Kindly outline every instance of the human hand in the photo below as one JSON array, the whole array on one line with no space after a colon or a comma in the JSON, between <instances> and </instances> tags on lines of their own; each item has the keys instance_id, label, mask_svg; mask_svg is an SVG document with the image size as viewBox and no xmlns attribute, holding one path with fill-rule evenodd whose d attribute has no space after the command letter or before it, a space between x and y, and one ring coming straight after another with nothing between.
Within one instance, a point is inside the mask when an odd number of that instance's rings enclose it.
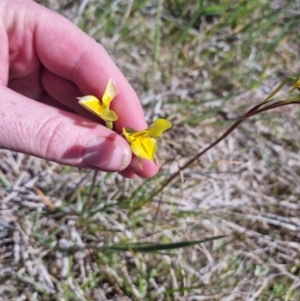
<instances>
[{"instance_id":1,"label":"human hand","mask_svg":"<svg viewBox=\"0 0 300 301\"><path fill-rule=\"evenodd\" d=\"M18 0L0 0L0 147L14 151L21 152L63 164L73 166L108 171L118 171L125 177L133 177L137 175L143 177L151 177L157 173L158 167L151 161L143 160L143 170L139 166L137 160L132 154L129 145L124 138L116 133L121 133L123 127L130 127L138 130L145 129L147 126L140 103L133 89L115 65L102 46L79 29L72 23L63 17L43 7L32 1ZM100 120L79 105L76 98L88 94L101 98L109 78L113 78L117 84L118 93L110 106L117 114L119 118L114 124L115 132L110 130L103 125L99 124Z\"/></svg>"}]
</instances>

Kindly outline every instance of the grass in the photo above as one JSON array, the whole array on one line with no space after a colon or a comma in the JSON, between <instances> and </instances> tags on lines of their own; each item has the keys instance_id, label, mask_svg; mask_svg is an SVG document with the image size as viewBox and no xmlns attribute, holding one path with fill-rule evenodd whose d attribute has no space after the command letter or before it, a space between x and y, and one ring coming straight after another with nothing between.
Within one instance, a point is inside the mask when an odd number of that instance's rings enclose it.
<instances>
[{"instance_id":1,"label":"grass","mask_svg":"<svg viewBox=\"0 0 300 301\"><path fill-rule=\"evenodd\" d=\"M166 117L172 121L173 128L160 143L158 156L163 164L160 174L149 180L126 180L115 174L98 173L91 201L87 206L93 176L91 172L69 168L20 154L2 151L0 182L1 188L0 295L3 300L206 300L299 300L300 273L299 242L299 144L299 110L296 105L284 107L255 116L241 124L234 132L189 167L159 194L150 199L148 197L161 183L202 149L210 144L251 107L263 100L281 81L298 72L299 34L297 2L280 0L232 1L184 1L180 0L150 1L65 1L40 1L45 5L52 5L105 46L139 95L149 123L158 117ZM52 210L34 189L38 188L54 206ZM196 242L223 235L227 237L201 243ZM288 90L283 90L279 98L284 98Z\"/></svg>"}]
</instances>

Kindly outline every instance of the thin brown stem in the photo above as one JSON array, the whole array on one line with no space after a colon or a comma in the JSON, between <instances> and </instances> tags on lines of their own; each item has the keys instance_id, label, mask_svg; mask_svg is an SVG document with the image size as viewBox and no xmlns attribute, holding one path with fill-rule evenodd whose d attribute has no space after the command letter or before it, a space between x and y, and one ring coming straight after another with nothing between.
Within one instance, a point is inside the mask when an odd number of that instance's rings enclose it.
<instances>
[{"instance_id":1,"label":"thin brown stem","mask_svg":"<svg viewBox=\"0 0 300 301\"><path fill-rule=\"evenodd\" d=\"M182 171L192 164L204 154L209 150L215 146L221 141L228 136L231 132L237 128L239 124L243 122L244 120L262 112L282 106L292 104L300 104L299 96L295 96L289 99L283 101L279 101L267 106L263 106L267 104L266 103L270 102L275 95L291 80L286 79L271 93L260 103L252 108L242 116L232 125L217 139L207 147L203 150L197 154L175 172L157 189L149 195L149 200L163 191L163 189L171 183L175 178L179 176Z\"/></svg>"}]
</instances>

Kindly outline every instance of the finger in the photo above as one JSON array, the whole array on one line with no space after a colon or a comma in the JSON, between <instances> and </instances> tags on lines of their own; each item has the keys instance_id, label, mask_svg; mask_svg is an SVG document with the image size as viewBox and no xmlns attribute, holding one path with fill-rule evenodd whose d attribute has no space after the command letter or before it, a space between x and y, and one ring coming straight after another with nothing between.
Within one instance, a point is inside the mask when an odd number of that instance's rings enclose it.
<instances>
[{"instance_id":1,"label":"finger","mask_svg":"<svg viewBox=\"0 0 300 301\"><path fill-rule=\"evenodd\" d=\"M59 102L65 106L68 107L76 112L80 115L84 117L99 123L104 124L99 117L95 116L80 105L77 100L77 97L82 96L82 94L78 88L74 83L51 72L45 69L41 74L41 80L43 87L51 97Z\"/></svg>"},{"instance_id":2,"label":"finger","mask_svg":"<svg viewBox=\"0 0 300 301\"><path fill-rule=\"evenodd\" d=\"M123 177L131 179L132 178L138 177L137 176L130 168L126 168L126 169L120 172L119 172Z\"/></svg>"},{"instance_id":3,"label":"finger","mask_svg":"<svg viewBox=\"0 0 300 301\"><path fill-rule=\"evenodd\" d=\"M45 9L43 11L32 25L35 31L35 45L37 53L44 66L52 72L75 83L83 94L92 94L101 99L109 78L113 78L117 84L118 94L112 104L112 108L119 115L119 120L116 124L117 130L121 130L123 126L129 126L138 129L142 129L147 126L139 100L135 92L116 66L107 53L104 48L66 19L54 13L49 14ZM45 14L49 15L50 20L45 23ZM135 118L132 117L134 113Z\"/></svg>"},{"instance_id":4,"label":"finger","mask_svg":"<svg viewBox=\"0 0 300 301\"><path fill-rule=\"evenodd\" d=\"M5 85L7 85L8 81L9 67L9 51L8 40L7 36L6 31L1 21L0 23L0 35L1 39L0 48L0 67L1 65L0 72L0 84ZM1 12L0 14L0 19L1 17ZM1 6L0 9L1 11Z\"/></svg>"},{"instance_id":5,"label":"finger","mask_svg":"<svg viewBox=\"0 0 300 301\"><path fill-rule=\"evenodd\" d=\"M18 66L18 71L20 74L20 69L26 69L26 64L30 62L31 69L35 70L38 63L35 58L36 54L45 67L52 72L75 83L83 94L92 94L99 98L103 95L106 85L110 77L114 78L118 87L118 95L112 105L119 116L117 127L121 130L123 126L130 126L137 129L142 129L146 127L146 123L140 103L137 96L132 88L108 55L103 47L65 18L47 9L32 1L13 1L4 2L4 9L8 12L3 14L4 22L6 28L9 32L10 38L14 40L13 47L14 52L23 56L22 66ZM26 36L26 52L24 49L24 43L15 43ZM14 20L10 20L13 15ZM134 113L135 118L131 118ZM20 22L23 26L19 26Z\"/></svg>"},{"instance_id":6,"label":"finger","mask_svg":"<svg viewBox=\"0 0 300 301\"><path fill-rule=\"evenodd\" d=\"M128 143L120 136L105 127L74 114L57 109L27 98L13 91L6 87L0 86L0 101L1 105L0 112L1 116L0 121L0 148L3 148L25 153L63 164L79 167L98 169L108 171L118 171L123 170L127 167L131 160L131 152Z\"/></svg>"},{"instance_id":7,"label":"finger","mask_svg":"<svg viewBox=\"0 0 300 301\"><path fill-rule=\"evenodd\" d=\"M140 165L138 161L137 157L133 156L132 159L132 160L129 166L130 170L140 177L147 178L153 177L157 173L159 169L159 165L154 163L154 162L149 160L143 159L141 159L142 163L142 168Z\"/></svg>"},{"instance_id":8,"label":"finger","mask_svg":"<svg viewBox=\"0 0 300 301\"><path fill-rule=\"evenodd\" d=\"M13 5L14 14L10 12L9 16L14 15L16 19L12 22L6 22L6 26L15 31L26 27L26 40L28 47L34 47L34 53L36 53L43 65L50 71L70 81L74 82L83 94L92 94L101 99L109 78L114 78L118 89L118 94L112 103L112 108L117 114L119 118L115 125L116 132L121 132L123 127L131 127L137 130L145 129L147 126L139 100L136 94L130 85L107 54L104 48L66 19L61 16L46 9L33 2L17 1L13 1L19 5ZM154 174L158 170L154 163L149 161L146 165L150 170L143 168L143 170L137 169L138 165L133 162L133 167L141 176L146 177ZM11 26L14 24L19 24L20 20L24 23L24 27ZM13 2L9 1L7 7Z\"/></svg>"},{"instance_id":9,"label":"finger","mask_svg":"<svg viewBox=\"0 0 300 301\"><path fill-rule=\"evenodd\" d=\"M119 173L124 177L129 178L134 178L138 176L145 178L150 178L154 176L158 171L159 169L159 165L154 164L154 162L147 160L142 160L142 169L136 157L133 157L131 162L129 166L124 170Z\"/></svg>"},{"instance_id":10,"label":"finger","mask_svg":"<svg viewBox=\"0 0 300 301\"><path fill-rule=\"evenodd\" d=\"M44 92L37 101L39 101L41 103L45 104L45 105L54 107L63 111L66 111L71 113L75 113L75 110L72 109L59 102L55 99L50 96L46 93ZM20 105L22 105L21 103Z\"/></svg>"}]
</instances>

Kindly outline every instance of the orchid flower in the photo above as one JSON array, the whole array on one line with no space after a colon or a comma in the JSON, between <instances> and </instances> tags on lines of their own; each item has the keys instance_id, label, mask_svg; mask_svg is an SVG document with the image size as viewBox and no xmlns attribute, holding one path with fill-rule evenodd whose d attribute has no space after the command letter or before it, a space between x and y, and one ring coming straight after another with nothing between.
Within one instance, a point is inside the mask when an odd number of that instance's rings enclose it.
<instances>
[{"instance_id":1,"label":"orchid flower","mask_svg":"<svg viewBox=\"0 0 300 301\"><path fill-rule=\"evenodd\" d=\"M162 135L163 132L171 128L171 122L165 119L157 119L150 127L146 129L141 131L137 131L133 129L128 127L123 129L123 134L126 139L130 143L133 154L137 156L141 167L141 158L155 161L155 156L157 148L157 143L156 138Z\"/></svg>"},{"instance_id":2,"label":"orchid flower","mask_svg":"<svg viewBox=\"0 0 300 301\"><path fill-rule=\"evenodd\" d=\"M79 104L91 112L95 115L99 117L106 122L106 126L110 129L114 128L113 127L113 122L117 120L119 118L118 117L114 111L110 110L110 104L114 97L116 96L117 92L117 88L115 83L113 79L111 78L110 78L105 90L104 94L102 98L102 102L97 98L95 96L89 95L81 97L76 98L79 99Z\"/></svg>"}]
</instances>

